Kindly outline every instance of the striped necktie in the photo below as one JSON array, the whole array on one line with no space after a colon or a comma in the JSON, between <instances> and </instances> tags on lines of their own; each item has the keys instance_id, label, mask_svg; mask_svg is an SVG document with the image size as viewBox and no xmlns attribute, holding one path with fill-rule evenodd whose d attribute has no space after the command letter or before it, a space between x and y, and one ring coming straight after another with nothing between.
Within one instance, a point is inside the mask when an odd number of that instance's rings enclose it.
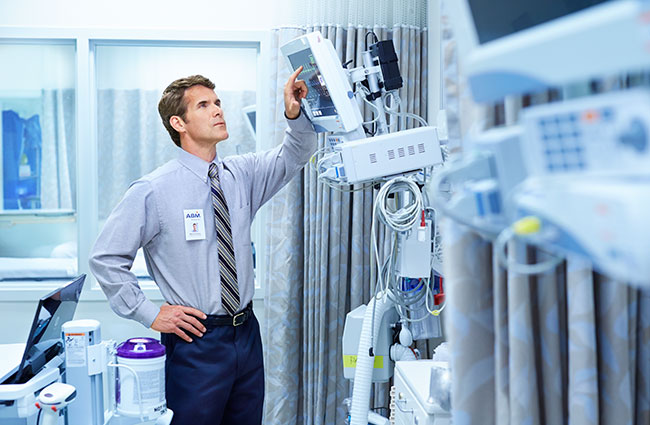
<instances>
[{"instance_id":1,"label":"striped necktie","mask_svg":"<svg viewBox=\"0 0 650 425\"><path fill-rule=\"evenodd\" d=\"M221 291L221 297L222 305L228 314L232 316L237 312L240 302L238 287L231 228L228 206L221 188L220 183L217 166L211 162L209 169L209 175L211 182L211 190L218 246L218 256L220 269Z\"/></svg>"}]
</instances>

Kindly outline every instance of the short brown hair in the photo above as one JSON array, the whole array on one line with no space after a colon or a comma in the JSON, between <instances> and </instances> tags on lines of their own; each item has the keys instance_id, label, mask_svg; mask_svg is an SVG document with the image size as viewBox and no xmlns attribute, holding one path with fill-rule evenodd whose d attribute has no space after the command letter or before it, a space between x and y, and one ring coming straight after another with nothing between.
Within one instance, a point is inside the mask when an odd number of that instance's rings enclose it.
<instances>
[{"instance_id":1,"label":"short brown hair","mask_svg":"<svg viewBox=\"0 0 650 425\"><path fill-rule=\"evenodd\" d=\"M187 89L197 85L204 86L214 91L215 85L209 79L201 75L193 75L188 77L178 79L172 82L164 91L158 105L158 110L164 126L170 134L172 140L177 146L181 147L180 134L170 125L170 118L173 116L178 116L186 120L187 104L184 99L184 94Z\"/></svg>"}]
</instances>

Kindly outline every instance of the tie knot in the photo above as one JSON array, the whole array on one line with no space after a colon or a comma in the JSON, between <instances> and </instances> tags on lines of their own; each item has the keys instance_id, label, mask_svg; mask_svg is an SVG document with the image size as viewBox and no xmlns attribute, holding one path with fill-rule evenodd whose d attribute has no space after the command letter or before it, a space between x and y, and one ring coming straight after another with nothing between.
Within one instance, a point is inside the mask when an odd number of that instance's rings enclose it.
<instances>
[{"instance_id":1,"label":"tie knot","mask_svg":"<svg viewBox=\"0 0 650 425\"><path fill-rule=\"evenodd\" d=\"M216 164L212 163L211 163L209 167L209 169L208 173L210 178L216 178L218 175L218 170Z\"/></svg>"}]
</instances>

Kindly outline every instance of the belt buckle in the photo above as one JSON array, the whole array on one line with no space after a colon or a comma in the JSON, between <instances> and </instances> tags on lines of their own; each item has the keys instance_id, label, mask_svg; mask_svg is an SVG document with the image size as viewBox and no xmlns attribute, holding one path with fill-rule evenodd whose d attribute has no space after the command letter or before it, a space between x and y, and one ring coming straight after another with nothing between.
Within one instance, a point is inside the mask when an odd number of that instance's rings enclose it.
<instances>
[{"instance_id":1,"label":"belt buckle","mask_svg":"<svg viewBox=\"0 0 650 425\"><path fill-rule=\"evenodd\" d=\"M243 311L233 316L232 324L235 328L236 327L243 324L245 321L245 316L244 318L245 312L246 311ZM237 319L241 317L241 321Z\"/></svg>"}]
</instances>

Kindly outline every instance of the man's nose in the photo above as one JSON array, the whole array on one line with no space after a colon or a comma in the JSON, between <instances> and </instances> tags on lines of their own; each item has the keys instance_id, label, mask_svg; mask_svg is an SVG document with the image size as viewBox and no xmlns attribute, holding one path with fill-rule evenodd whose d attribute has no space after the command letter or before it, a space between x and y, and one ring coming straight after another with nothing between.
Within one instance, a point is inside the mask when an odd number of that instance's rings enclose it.
<instances>
[{"instance_id":1,"label":"man's nose","mask_svg":"<svg viewBox=\"0 0 650 425\"><path fill-rule=\"evenodd\" d=\"M219 106L215 105L214 104L213 115L216 116L221 116L223 115L223 111L222 110Z\"/></svg>"}]
</instances>

